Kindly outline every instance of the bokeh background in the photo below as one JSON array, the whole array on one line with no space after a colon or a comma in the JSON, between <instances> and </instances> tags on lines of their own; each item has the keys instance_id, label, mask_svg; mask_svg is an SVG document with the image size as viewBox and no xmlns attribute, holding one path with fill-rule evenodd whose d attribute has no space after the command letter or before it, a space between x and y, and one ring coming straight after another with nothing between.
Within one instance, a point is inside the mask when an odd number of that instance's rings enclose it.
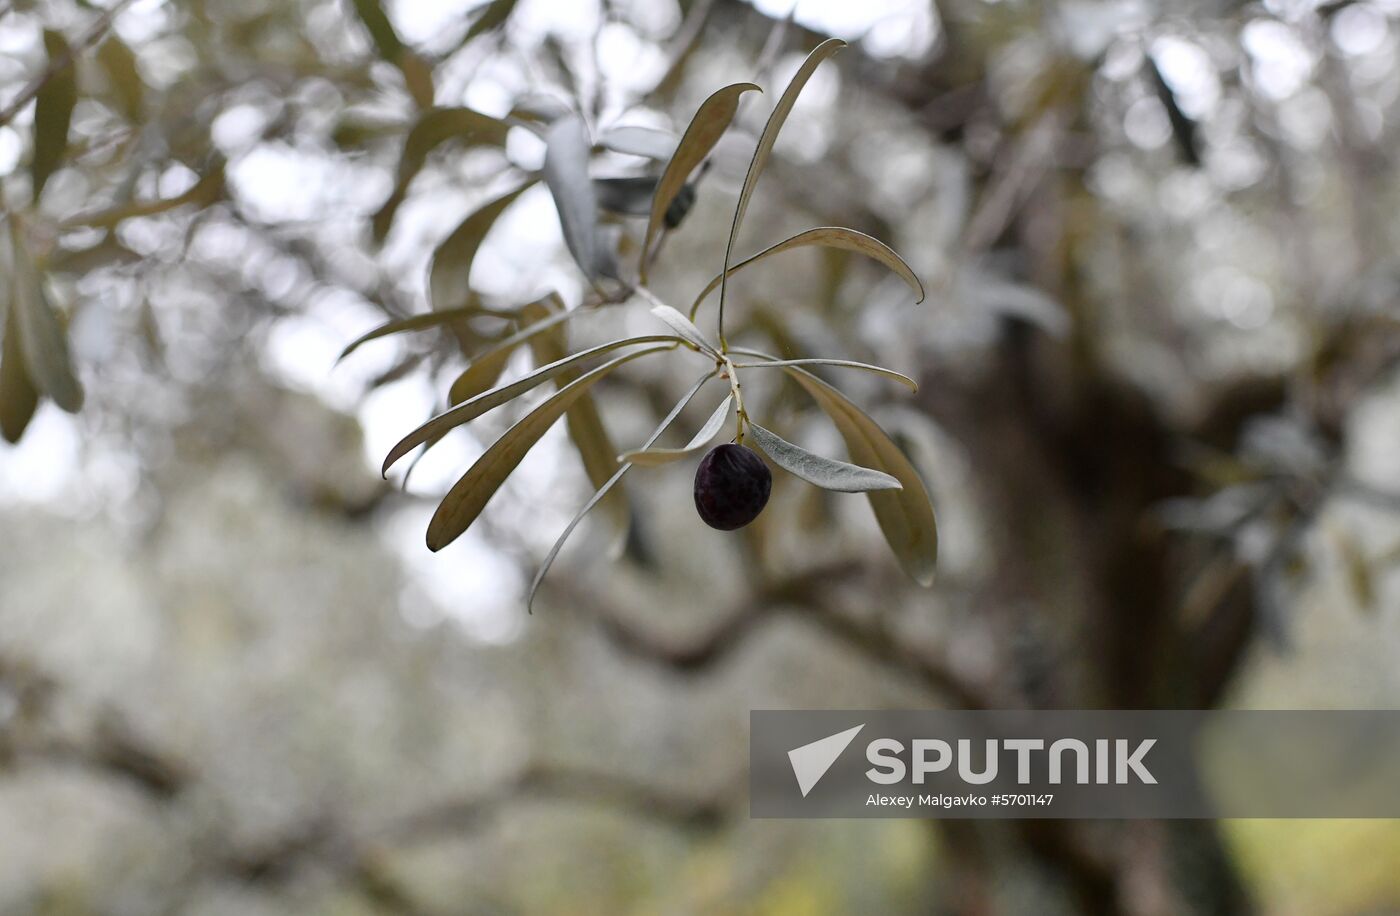
<instances>
[{"instance_id":1,"label":"bokeh background","mask_svg":"<svg viewBox=\"0 0 1400 916\"><path fill-rule=\"evenodd\" d=\"M86 403L73 414L46 400L20 423L12 380L0 465L0 912L17 914L898 913L1400 913L1400 827L1393 822L752 822L744 794L751 707L1394 707L1400 697L1400 3L1393 1L787 0L363 0L0 0L0 207L62 320ZM691 508L691 462L628 477L635 527L624 558L612 560L601 528L585 522L526 615L523 597L537 563L591 489L563 423L549 433L463 539L433 555L422 538L436 501L514 415L488 415L430 450L407 481L377 474L386 449L434 412L466 360L459 339L438 331L387 337L335 362L349 341L388 319L426 311L428 259L462 218L542 165L533 119L574 107L595 131L627 124L679 133L707 94L732 81L758 81L652 270L656 294L681 306L719 269L735 196L762 119L808 49L829 35L851 43L812 79L785 128L737 246L745 254L814 224L848 225L885 239L906 257L930 292L922 305L873 263L835 252L796 251L735 277L730 334L788 353L878 361L921 380L917 396L872 377L828 374L895 435L927 480L940 520L939 578L930 590L907 581L886 549L864 497L822 493L782 475L760 522L734 535L706 529ZM588 297L547 190L537 184L496 221L470 269L474 296L502 309L556 290L572 308ZM597 388L596 403L616 443L637 445L695 373L679 359L628 367ZM374 217L395 188L406 137L429 104L520 119L498 136L453 135L431 150L378 239ZM764 424L827 454L844 455L834 429L789 385L754 382ZM60 149L30 99L67 83L77 100ZM595 176L656 175L657 162L600 150ZM639 220L608 218L624 260L635 259ZM612 328L652 333L646 308L626 306ZM709 414L699 405L682 415L678 443ZM22 282L13 250L0 283Z\"/></svg>"}]
</instances>

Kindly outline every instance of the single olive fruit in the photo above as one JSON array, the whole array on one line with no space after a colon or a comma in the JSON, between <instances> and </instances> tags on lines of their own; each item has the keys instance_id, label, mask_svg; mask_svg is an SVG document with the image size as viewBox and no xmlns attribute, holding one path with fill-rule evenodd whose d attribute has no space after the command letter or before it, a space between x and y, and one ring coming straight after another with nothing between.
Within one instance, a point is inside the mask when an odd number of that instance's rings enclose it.
<instances>
[{"instance_id":1,"label":"single olive fruit","mask_svg":"<svg viewBox=\"0 0 1400 916\"><path fill-rule=\"evenodd\" d=\"M768 467L754 451L738 444L724 444L714 448L701 460L696 473L694 489L695 506L702 520L711 527L721 530L734 530L749 524L761 513L770 496L772 480Z\"/></svg>"}]
</instances>

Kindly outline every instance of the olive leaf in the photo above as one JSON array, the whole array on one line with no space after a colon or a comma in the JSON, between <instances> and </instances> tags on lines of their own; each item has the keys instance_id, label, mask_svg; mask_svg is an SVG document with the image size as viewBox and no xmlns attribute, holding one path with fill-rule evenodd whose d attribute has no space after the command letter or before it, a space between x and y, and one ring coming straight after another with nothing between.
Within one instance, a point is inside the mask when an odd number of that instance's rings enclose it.
<instances>
[{"instance_id":1,"label":"olive leaf","mask_svg":"<svg viewBox=\"0 0 1400 916\"><path fill-rule=\"evenodd\" d=\"M903 489L874 491L867 494L883 534L907 574L922 585L931 585L934 576L937 556L937 531L933 509L925 486L911 463L879 425L835 388L799 367L784 367L785 371L803 387L834 422L842 436L852 459L858 464L884 471L898 480Z\"/></svg>"},{"instance_id":2,"label":"olive leaf","mask_svg":"<svg viewBox=\"0 0 1400 916\"><path fill-rule=\"evenodd\" d=\"M406 318L394 320L378 326L348 344L337 358L337 363L343 360L366 343L397 333L435 328L473 317L485 314L500 314L493 310L476 305L412 315Z\"/></svg>"},{"instance_id":3,"label":"olive leaf","mask_svg":"<svg viewBox=\"0 0 1400 916\"><path fill-rule=\"evenodd\" d=\"M476 37L487 32L494 30L505 24L517 4L518 0L493 0L482 8L481 12L475 19L459 43L459 48Z\"/></svg>"},{"instance_id":4,"label":"olive leaf","mask_svg":"<svg viewBox=\"0 0 1400 916\"><path fill-rule=\"evenodd\" d=\"M668 349L664 347L654 347L619 356L591 370L562 388L517 422L483 454L445 496L430 521L427 533L427 546L434 551L442 549L467 530L507 477L553 423L597 382L626 362Z\"/></svg>"},{"instance_id":5,"label":"olive leaf","mask_svg":"<svg viewBox=\"0 0 1400 916\"><path fill-rule=\"evenodd\" d=\"M452 383L449 393L449 402L454 405L462 402L491 387L516 349L536 336L567 322L588 309L538 311L533 308L557 297L552 294L543 300L526 306L521 310L522 317L530 318L542 314L547 316L530 321L514 333L473 357L471 365ZM490 382L481 383L494 372Z\"/></svg>"},{"instance_id":6,"label":"olive leaf","mask_svg":"<svg viewBox=\"0 0 1400 916\"><path fill-rule=\"evenodd\" d=\"M902 489L902 484L895 478L883 472L814 454L786 440L751 421L746 425L755 443L779 466L803 480L824 489L840 492L866 492L880 490Z\"/></svg>"},{"instance_id":7,"label":"olive leaf","mask_svg":"<svg viewBox=\"0 0 1400 916\"><path fill-rule=\"evenodd\" d=\"M432 105L434 92L431 67L429 63L404 45L378 0L352 0L358 15L365 26L380 57L398 68L404 77L406 88L418 107L426 108Z\"/></svg>"},{"instance_id":8,"label":"olive leaf","mask_svg":"<svg viewBox=\"0 0 1400 916\"><path fill-rule=\"evenodd\" d=\"M692 171L702 162L733 120L741 94L751 90L762 91L753 83L736 83L719 89L703 102L692 119L670 159L658 184L642 249L640 275L642 282L646 283L648 261L654 238L659 231L673 200L680 192Z\"/></svg>"},{"instance_id":9,"label":"olive leaf","mask_svg":"<svg viewBox=\"0 0 1400 916\"><path fill-rule=\"evenodd\" d=\"M471 299L469 280L473 260L485 236L504 210L538 179L531 178L522 184L489 202L467 217L438 247L434 252L429 273L429 299L434 308L441 310L458 307Z\"/></svg>"},{"instance_id":10,"label":"olive leaf","mask_svg":"<svg viewBox=\"0 0 1400 916\"><path fill-rule=\"evenodd\" d=\"M60 166L67 150L69 129L78 94L71 49L61 33L47 28L42 35L51 74L37 94L34 116L33 152L31 166L33 184L32 199L38 201L49 178Z\"/></svg>"},{"instance_id":11,"label":"olive leaf","mask_svg":"<svg viewBox=\"0 0 1400 916\"><path fill-rule=\"evenodd\" d=\"M575 65L569 59L569 51L554 33L546 33L541 44L541 51L544 58L552 67L554 74L562 84L566 94L572 99L580 99L584 97Z\"/></svg>"},{"instance_id":12,"label":"olive leaf","mask_svg":"<svg viewBox=\"0 0 1400 916\"><path fill-rule=\"evenodd\" d=\"M448 402L450 406L457 406L495 386L514 352L518 348L518 343L507 347L494 347L472 360L468 367L453 380L449 389Z\"/></svg>"},{"instance_id":13,"label":"olive leaf","mask_svg":"<svg viewBox=\"0 0 1400 916\"><path fill-rule=\"evenodd\" d=\"M508 122L465 107L437 107L423 111L408 132L398 165L394 189L372 218L373 235L377 242L382 242L388 233L398 208L404 200L411 182L423 168L433 151L450 140L463 140L470 146L484 145L503 146L510 127Z\"/></svg>"},{"instance_id":14,"label":"olive leaf","mask_svg":"<svg viewBox=\"0 0 1400 916\"><path fill-rule=\"evenodd\" d=\"M432 107L435 99L435 88L433 80L432 65L420 55L409 49L405 49L397 62L398 67L403 75L407 91L419 109L423 110Z\"/></svg>"},{"instance_id":15,"label":"olive leaf","mask_svg":"<svg viewBox=\"0 0 1400 916\"><path fill-rule=\"evenodd\" d=\"M722 429L729 415L733 401L732 395L725 398L705 423L683 448L648 448L649 443L640 449L631 451L619 456L619 460L645 467L653 467L665 465L681 459L705 447Z\"/></svg>"},{"instance_id":16,"label":"olive leaf","mask_svg":"<svg viewBox=\"0 0 1400 916\"><path fill-rule=\"evenodd\" d=\"M831 38L820 43L806 58L782 94L766 122L750 162L740 194L731 228L729 243L731 249L739 227L742 223L756 183L770 156L780 131L804 87L819 64L847 45L840 39ZM728 257L724 268L729 268Z\"/></svg>"},{"instance_id":17,"label":"olive leaf","mask_svg":"<svg viewBox=\"0 0 1400 916\"><path fill-rule=\"evenodd\" d=\"M662 161L670 160L677 147L677 138L669 132L640 126L619 126L603 131L598 138L598 145L616 152Z\"/></svg>"},{"instance_id":18,"label":"olive leaf","mask_svg":"<svg viewBox=\"0 0 1400 916\"><path fill-rule=\"evenodd\" d=\"M602 487L618 470L617 451L604 425L595 401L590 395L583 395L566 412L565 417L568 434L578 449L586 474L594 487ZM631 508L626 496L621 490L615 490L605 503L614 536L610 553L619 554L624 547L631 524ZM556 325L530 339L530 345L539 364L554 362L567 356L567 340L564 325ZM528 307L522 314L527 318L546 313L552 302L547 299ZM563 386L577 378L577 370L570 369L559 376L556 385Z\"/></svg>"},{"instance_id":19,"label":"olive leaf","mask_svg":"<svg viewBox=\"0 0 1400 916\"><path fill-rule=\"evenodd\" d=\"M59 316L47 298L41 277L23 244L18 225L12 220L10 226L11 264L12 272L11 307L21 353L30 379L37 390L50 398L63 410L74 414L80 409L84 398L82 388L74 373L70 359L67 337Z\"/></svg>"},{"instance_id":20,"label":"olive leaf","mask_svg":"<svg viewBox=\"0 0 1400 916\"><path fill-rule=\"evenodd\" d=\"M351 112L340 119L331 131L330 139L338 148L344 151L360 149L371 141L381 138L401 134L403 125L396 121L355 112Z\"/></svg>"},{"instance_id":21,"label":"olive leaf","mask_svg":"<svg viewBox=\"0 0 1400 916\"><path fill-rule=\"evenodd\" d=\"M663 304L657 304L651 309L651 313L659 318L674 330L677 335L703 352L718 357L718 352L714 344L708 341L700 330L687 318L673 307Z\"/></svg>"},{"instance_id":22,"label":"olive leaf","mask_svg":"<svg viewBox=\"0 0 1400 916\"><path fill-rule=\"evenodd\" d=\"M396 65L405 48L378 0L352 0L355 10L369 33L379 55L385 60Z\"/></svg>"},{"instance_id":23,"label":"olive leaf","mask_svg":"<svg viewBox=\"0 0 1400 916\"><path fill-rule=\"evenodd\" d=\"M4 333L0 341L0 433L10 443L18 442L34 413L38 403L38 394L28 376L20 348L17 320L13 309L8 308L9 291L4 278L0 278L0 332Z\"/></svg>"},{"instance_id":24,"label":"olive leaf","mask_svg":"<svg viewBox=\"0 0 1400 916\"><path fill-rule=\"evenodd\" d=\"M832 38L819 43L803 62L771 112L757 143L737 202L725 253L723 268L721 273L719 315L720 338L723 343L723 312L734 243L754 190L758 178L767 162L780 131L803 88L818 65L847 44L843 40Z\"/></svg>"},{"instance_id":25,"label":"olive leaf","mask_svg":"<svg viewBox=\"0 0 1400 916\"><path fill-rule=\"evenodd\" d=\"M925 297L923 286L907 263L894 251L878 239L852 229L841 227L817 227L797 234L729 267L728 273L732 274L752 264L779 253L806 246L819 246L859 253L882 263L907 283L917 296L917 302L922 302ZM723 278L717 274L704 288L694 301L689 314L693 320L703 300L721 284Z\"/></svg>"},{"instance_id":26,"label":"olive leaf","mask_svg":"<svg viewBox=\"0 0 1400 916\"><path fill-rule=\"evenodd\" d=\"M659 342L678 343L677 337L656 335L630 338L613 341L590 348L538 368L520 379L478 395L442 413L423 424L406 436L389 451L381 471L386 475L389 468L412 449L453 429L569 370L585 360L622 347L638 344ZM610 364L626 361L640 354L631 353L613 360ZM660 352L670 347L658 347L645 349L642 354Z\"/></svg>"},{"instance_id":27,"label":"olive leaf","mask_svg":"<svg viewBox=\"0 0 1400 916\"><path fill-rule=\"evenodd\" d=\"M140 123L143 112L146 87L139 71L136 57L130 47L110 32L97 49L96 56L98 62L105 72L113 95L122 113L133 123Z\"/></svg>"},{"instance_id":28,"label":"olive leaf","mask_svg":"<svg viewBox=\"0 0 1400 916\"><path fill-rule=\"evenodd\" d=\"M569 522L544 559L533 580L527 598L527 612L532 613L533 601L540 585L570 535L590 510L597 505L621 479L635 462L624 461L614 474L597 490ZM652 433L638 452L628 454L640 454L656 442L670 425L710 379L716 374L712 371L701 377L695 384L674 406Z\"/></svg>"},{"instance_id":29,"label":"olive leaf","mask_svg":"<svg viewBox=\"0 0 1400 916\"><path fill-rule=\"evenodd\" d=\"M914 392L918 392L918 383L908 376L893 370L876 365L847 360L823 358L808 358L785 360L759 351L734 347L729 351L735 354L755 356L764 361L755 363L735 363L735 368L780 368L792 366L818 365L854 369L870 372L895 380L908 387Z\"/></svg>"},{"instance_id":30,"label":"olive leaf","mask_svg":"<svg viewBox=\"0 0 1400 916\"><path fill-rule=\"evenodd\" d=\"M590 141L582 118L576 114L569 114L551 124L545 135L546 149L543 166L545 181L555 201L565 242L579 267L590 280L596 280L603 272L603 254L598 245L597 220L597 203L589 173Z\"/></svg>"}]
</instances>

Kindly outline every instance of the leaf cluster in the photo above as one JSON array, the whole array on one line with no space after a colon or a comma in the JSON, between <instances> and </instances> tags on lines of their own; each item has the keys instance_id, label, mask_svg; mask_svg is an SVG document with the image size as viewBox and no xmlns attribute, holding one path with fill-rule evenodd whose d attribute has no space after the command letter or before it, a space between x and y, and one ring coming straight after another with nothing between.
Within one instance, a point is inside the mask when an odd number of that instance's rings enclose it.
<instances>
[{"instance_id":1,"label":"leaf cluster","mask_svg":"<svg viewBox=\"0 0 1400 916\"><path fill-rule=\"evenodd\" d=\"M418 448L429 448L452 430L551 382L555 390L524 413L448 490L429 523L426 542L432 551L445 547L472 526L496 491L551 425L564 416L596 490L551 549L535 579L530 598L569 535L595 506L606 505L615 536L624 535L630 510L619 483L631 468L666 465L693 456L719 436L734 414L733 441L756 445L780 468L827 491L866 493L887 541L909 575L925 585L932 581L937 551L936 523L927 490L908 458L874 420L842 393L809 370L818 366L869 371L917 389L913 379L884 367L828 358L783 359L758 350L730 346L723 325L730 277L747 267L794 249L816 246L857 253L878 262L901 278L922 301L923 289L910 267L888 245L845 227L813 227L737 261L733 252L745 213L786 118L814 70L844 44L830 39L811 52L777 102L757 142L738 198L720 271L695 297L687 314L660 300L647 285L662 237L679 223L695 194L695 177L733 121L745 94L760 88L744 81L720 88L701 104L678 140L661 131L623 126L592 136L581 112L555 111L531 118L493 119L460 109L426 111L408 134L396 188L375 223L381 236L412 174L433 147L453 138L500 144L509 126L525 125L544 139L544 168L468 215L434 252L428 280L432 312L378 326L345 348L346 356L366 342L386 335L435 327L456 327L470 362L450 387L447 409L407 434L387 453L384 472ZM489 229L522 192L541 179L554 200L567 249L594 291L586 303L570 311L554 294L518 308L486 308L468 282L474 257ZM600 382L634 361L668 355L698 357L710 365L640 446L619 452L612 444L592 396ZM751 420L743 398L742 375L769 370L784 371L830 417L847 445L851 462L817 455ZM566 327L577 315L636 302L645 303L658 321L657 334L623 337L569 353ZM727 383L729 391L684 447L666 449L655 444L688 404L714 379ZM655 178L609 179L592 174L595 147L665 162ZM645 219L634 274L599 227L602 211ZM460 328L485 313L508 319L510 332L481 346ZM523 349L533 354L535 367L519 379L500 383L508 359ZM695 323L705 299L720 289L713 339Z\"/></svg>"}]
</instances>

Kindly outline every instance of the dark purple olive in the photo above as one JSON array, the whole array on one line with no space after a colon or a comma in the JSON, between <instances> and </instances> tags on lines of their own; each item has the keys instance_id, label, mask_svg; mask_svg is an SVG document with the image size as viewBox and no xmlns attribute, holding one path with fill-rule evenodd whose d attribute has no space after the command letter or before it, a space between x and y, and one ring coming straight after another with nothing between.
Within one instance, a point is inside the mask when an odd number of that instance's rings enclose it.
<instances>
[{"instance_id":1,"label":"dark purple olive","mask_svg":"<svg viewBox=\"0 0 1400 916\"><path fill-rule=\"evenodd\" d=\"M760 514L769 499L772 481L771 474L766 464L754 451L738 444L724 444L714 448L701 460L696 473L694 491L695 504L699 515L706 524L720 530L734 530L749 524Z\"/></svg>"}]
</instances>

